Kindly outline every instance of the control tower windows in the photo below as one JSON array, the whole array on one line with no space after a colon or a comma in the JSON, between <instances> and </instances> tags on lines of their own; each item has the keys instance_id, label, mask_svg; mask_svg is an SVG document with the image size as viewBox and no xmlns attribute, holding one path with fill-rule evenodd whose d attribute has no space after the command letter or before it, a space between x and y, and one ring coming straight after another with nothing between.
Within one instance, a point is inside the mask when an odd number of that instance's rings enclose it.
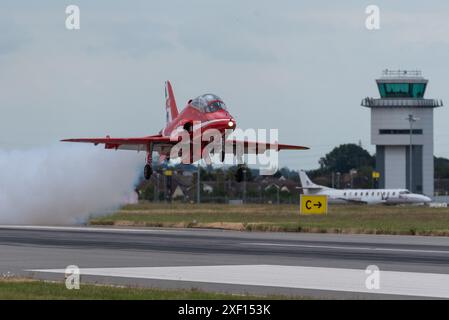
<instances>
[{"instance_id":1,"label":"control tower windows","mask_svg":"<svg viewBox=\"0 0 449 320\"><path fill-rule=\"evenodd\" d=\"M382 98L423 98L425 91L426 87L426 83L409 83L405 82L401 83L401 82L396 83L386 82L379 82L378 85L379 92Z\"/></svg>"},{"instance_id":2,"label":"control tower windows","mask_svg":"<svg viewBox=\"0 0 449 320\"><path fill-rule=\"evenodd\" d=\"M379 134L383 135L386 134L398 134L409 135L410 133L410 129L379 129ZM421 135L423 134L423 130L421 129L413 129L412 132L413 135Z\"/></svg>"}]
</instances>

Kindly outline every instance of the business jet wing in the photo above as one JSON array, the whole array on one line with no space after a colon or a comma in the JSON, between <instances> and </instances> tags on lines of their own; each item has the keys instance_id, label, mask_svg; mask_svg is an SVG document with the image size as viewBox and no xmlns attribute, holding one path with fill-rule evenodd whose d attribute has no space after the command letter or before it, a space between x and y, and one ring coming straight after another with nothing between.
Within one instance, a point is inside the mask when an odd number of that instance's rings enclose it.
<instances>
[{"instance_id":1,"label":"business jet wing","mask_svg":"<svg viewBox=\"0 0 449 320\"><path fill-rule=\"evenodd\" d=\"M295 188L301 190L308 189L314 189L318 190L320 189L324 189L323 186L312 186L308 187L297 187Z\"/></svg>"},{"instance_id":2,"label":"business jet wing","mask_svg":"<svg viewBox=\"0 0 449 320\"><path fill-rule=\"evenodd\" d=\"M366 201L354 199L340 198L336 198L339 200L345 201L349 203L360 204L368 204L368 202Z\"/></svg>"},{"instance_id":3,"label":"business jet wing","mask_svg":"<svg viewBox=\"0 0 449 320\"><path fill-rule=\"evenodd\" d=\"M385 204L386 202L386 200L378 201L368 201L352 199L339 198L337 199L345 201L349 203L360 204Z\"/></svg>"}]
</instances>

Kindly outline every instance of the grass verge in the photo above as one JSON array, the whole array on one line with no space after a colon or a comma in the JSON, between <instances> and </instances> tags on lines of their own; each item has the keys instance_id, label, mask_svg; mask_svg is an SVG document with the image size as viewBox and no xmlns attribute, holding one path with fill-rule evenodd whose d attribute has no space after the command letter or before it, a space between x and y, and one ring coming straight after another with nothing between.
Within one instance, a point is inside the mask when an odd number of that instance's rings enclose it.
<instances>
[{"instance_id":1,"label":"grass verge","mask_svg":"<svg viewBox=\"0 0 449 320\"><path fill-rule=\"evenodd\" d=\"M410 235L449 236L449 208L432 208L421 206L391 206L377 205L373 206L355 205L330 205L328 215L299 216L299 205L256 205L252 204L237 206L222 204L164 204L140 203L125 206L114 214L106 216L93 218L89 221L91 225L135 226L144 227L213 228L247 231L276 231L299 232L338 233L391 234Z\"/></svg>"},{"instance_id":2,"label":"grass verge","mask_svg":"<svg viewBox=\"0 0 449 320\"><path fill-rule=\"evenodd\" d=\"M271 296L239 295L207 292L196 289L162 290L164 289L109 286L105 285L81 284L80 290L68 290L63 283L57 282L52 282L29 279L2 279L0 282L0 300L65 300L69 299L78 300L188 300L226 300L255 299L259 300L264 299L304 299L301 297Z\"/></svg>"}]
</instances>

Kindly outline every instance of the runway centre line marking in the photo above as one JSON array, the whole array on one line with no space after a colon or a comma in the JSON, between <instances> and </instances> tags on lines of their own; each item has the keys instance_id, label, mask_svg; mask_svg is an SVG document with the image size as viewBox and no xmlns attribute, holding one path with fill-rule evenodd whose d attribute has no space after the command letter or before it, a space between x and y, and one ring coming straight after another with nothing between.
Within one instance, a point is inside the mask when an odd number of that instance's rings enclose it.
<instances>
[{"instance_id":1,"label":"runway centre line marking","mask_svg":"<svg viewBox=\"0 0 449 320\"><path fill-rule=\"evenodd\" d=\"M335 291L415 296L439 298L449 298L449 274L418 273L414 272L380 271L379 276L379 289L368 289L366 283L368 276L363 269L356 269L271 265L215 265L212 266L148 267L110 268L80 268L81 275L133 278L212 283L255 286L261 286ZM65 273L65 269L38 269L36 270L25 270L34 272Z\"/></svg>"},{"instance_id":2,"label":"runway centre line marking","mask_svg":"<svg viewBox=\"0 0 449 320\"><path fill-rule=\"evenodd\" d=\"M430 253L436 253L449 254L449 251L439 250L412 249L390 248L368 247L344 246L338 246L316 245L294 244L268 243L264 243L241 243L241 245L260 246L267 246L290 247L316 248L344 250L353 250L376 251L380 251L403 252L409 252Z\"/></svg>"}]
</instances>

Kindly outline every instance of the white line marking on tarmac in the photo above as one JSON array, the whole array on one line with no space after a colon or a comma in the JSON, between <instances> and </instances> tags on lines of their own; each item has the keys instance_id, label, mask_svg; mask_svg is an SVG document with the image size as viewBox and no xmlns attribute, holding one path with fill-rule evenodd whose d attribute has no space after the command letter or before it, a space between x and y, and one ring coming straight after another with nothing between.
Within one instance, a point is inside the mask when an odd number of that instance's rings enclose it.
<instances>
[{"instance_id":1,"label":"white line marking on tarmac","mask_svg":"<svg viewBox=\"0 0 449 320\"><path fill-rule=\"evenodd\" d=\"M213 266L150 267L122 268L81 268L81 275L167 280L244 285L248 285L305 289L384 294L428 297L439 298L449 298L449 274L420 273L391 271L380 271L380 289L367 289L365 283L368 276L363 269L351 269L295 266L271 265L216 265ZM27 271L39 272L58 273L64 274L65 269L40 269Z\"/></svg>"},{"instance_id":2,"label":"white line marking on tarmac","mask_svg":"<svg viewBox=\"0 0 449 320\"><path fill-rule=\"evenodd\" d=\"M294 244L268 243L241 243L241 245L258 246L267 246L288 247L292 247L315 248L330 249L343 250L347 250L380 251L403 252L429 253L449 254L449 251L439 250L410 249L392 248L367 247L343 246L338 246L316 245Z\"/></svg>"}]
</instances>

